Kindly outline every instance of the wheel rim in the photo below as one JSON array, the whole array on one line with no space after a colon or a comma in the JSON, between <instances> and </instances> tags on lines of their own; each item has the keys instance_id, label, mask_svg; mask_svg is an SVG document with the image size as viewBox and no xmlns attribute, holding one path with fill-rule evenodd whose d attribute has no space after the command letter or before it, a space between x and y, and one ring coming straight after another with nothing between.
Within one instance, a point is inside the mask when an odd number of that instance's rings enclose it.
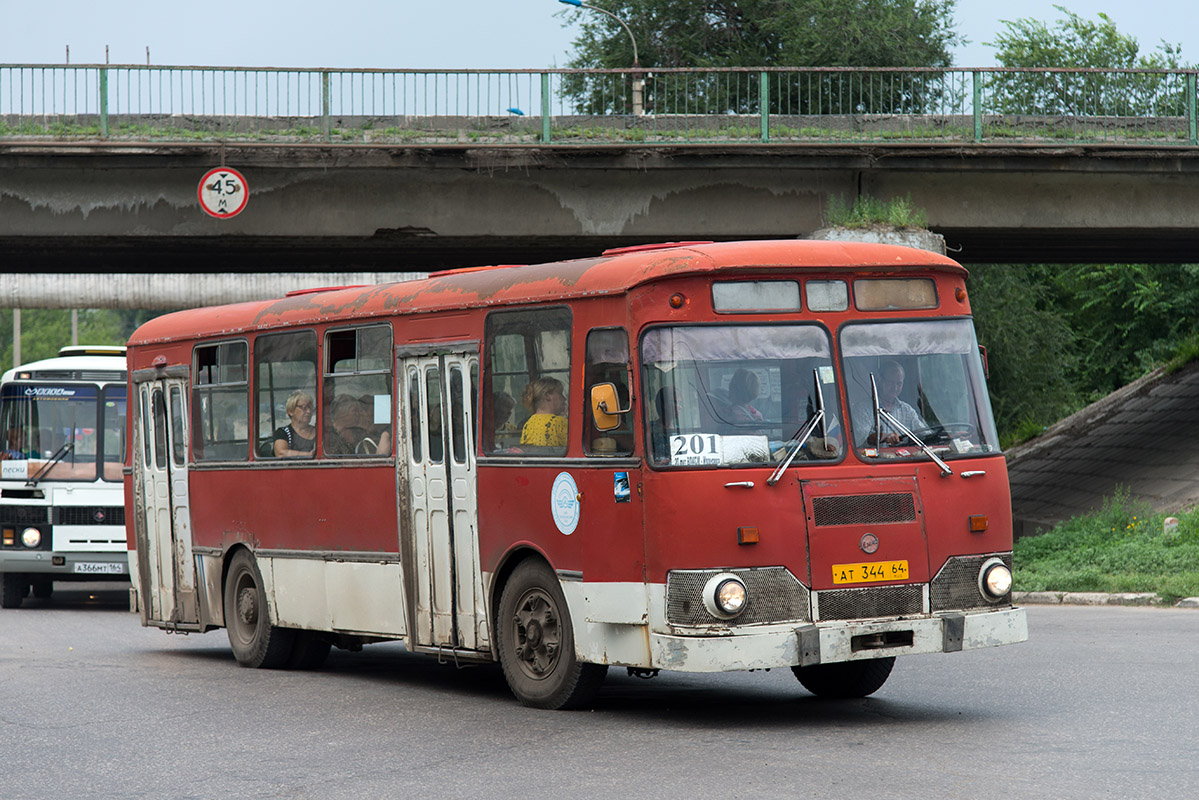
<instances>
[{"instance_id":1,"label":"wheel rim","mask_svg":"<svg viewBox=\"0 0 1199 800\"><path fill-rule=\"evenodd\" d=\"M514 616L513 642L517 663L524 674L535 680L545 679L552 674L559 660L561 640L560 617L555 603L548 593L538 587L526 592L517 603Z\"/></svg>"},{"instance_id":2,"label":"wheel rim","mask_svg":"<svg viewBox=\"0 0 1199 800\"><path fill-rule=\"evenodd\" d=\"M234 585L234 612L230 627L241 643L246 644L251 643L259 621L259 600L257 586L252 576L244 572L236 578Z\"/></svg>"}]
</instances>

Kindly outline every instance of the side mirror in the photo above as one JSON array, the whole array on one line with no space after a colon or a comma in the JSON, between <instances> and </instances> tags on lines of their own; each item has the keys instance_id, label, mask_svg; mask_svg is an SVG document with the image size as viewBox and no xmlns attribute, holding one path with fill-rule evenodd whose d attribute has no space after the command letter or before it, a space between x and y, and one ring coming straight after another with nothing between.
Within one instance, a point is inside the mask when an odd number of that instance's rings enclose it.
<instances>
[{"instance_id":1,"label":"side mirror","mask_svg":"<svg viewBox=\"0 0 1199 800\"><path fill-rule=\"evenodd\" d=\"M989 367L987 351L985 346L980 345L978 346L984 373L984 378L989 379Z\"/></svg>"},{"instance_id":2,"label":"side mirror","mask_svg":"<svg viewBox=\"0 0 1199 800\"><path fill-rule=\"evenodd\" d=\"M595 428L600 431L610 431L620 426L620 415L628 413L632 407L620 408L619 401L615 384L609 382L597 384L591 387L591 406Z\"/></svg>"}]
</instances>

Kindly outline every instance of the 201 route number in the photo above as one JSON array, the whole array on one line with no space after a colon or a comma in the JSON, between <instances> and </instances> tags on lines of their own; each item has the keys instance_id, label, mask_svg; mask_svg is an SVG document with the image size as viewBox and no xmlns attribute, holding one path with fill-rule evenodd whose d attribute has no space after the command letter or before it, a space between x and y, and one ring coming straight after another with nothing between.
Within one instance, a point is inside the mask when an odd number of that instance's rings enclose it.
<instances>
[{"instance_id":1,"label":"201 route number","mask_svg":"<svg viewBox=\"0 0 1199 800\"><path fill-rule=\"evenodd\" d=\"M236 170L226 167L218 167L208 171L200 181L198 188L198 196L201 207L208 214L219 219L232 218L243 211L248 201L248 185L244 176Z\"/></svg>"}]
</instances>

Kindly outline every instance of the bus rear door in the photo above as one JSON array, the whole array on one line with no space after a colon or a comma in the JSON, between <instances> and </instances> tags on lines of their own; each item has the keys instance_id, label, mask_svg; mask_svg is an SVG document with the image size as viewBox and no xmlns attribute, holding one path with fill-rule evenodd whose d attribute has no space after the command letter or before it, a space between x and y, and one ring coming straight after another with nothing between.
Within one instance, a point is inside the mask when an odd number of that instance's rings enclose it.
<instances>
[{"instance_id":1,"label":"bus rear door","mask_svg":"<svg viewBox=\"0 0 1199 800\"><path fill-rule=\"evenodd\" d=\"M489 650L484 594L478 552L477 513L477 482L473 437L478 360L475 344L461 350L401 354L397 370L402 382L398 468L402 470L399 490L409 505L405 515L401 502L401 543L410 609L412 642L418 646L473 651Z\"/></svg>"},{"instance_id":2,"label":"bus rear door","mask_svg":"<svg viewBox=\"0 0 1199 800\"><path fill-rule=\"evenodd\" d=\"M194 560L192 556L186 451L187 445L187 381L177 376L147 380L138 384L139 424L136 429L134 476L136 491L141 494L145 513L138 526L138 551L144 555L138 565L143 613L149 622L164 627L196 628L199 622Z\"/></svg>"}]
</instances>

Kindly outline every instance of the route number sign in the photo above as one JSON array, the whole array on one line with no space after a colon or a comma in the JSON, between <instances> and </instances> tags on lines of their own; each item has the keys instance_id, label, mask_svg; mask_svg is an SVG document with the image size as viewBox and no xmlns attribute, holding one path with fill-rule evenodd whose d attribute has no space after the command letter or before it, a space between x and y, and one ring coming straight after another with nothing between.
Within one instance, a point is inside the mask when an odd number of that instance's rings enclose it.
<instances>
[{"instance_id":1,"label":"route number sign","mask_svg":"<svg viewBox=\"0 0 1199 800\"><path fill-rule=\"evenodd\" d=\"M237 170L226 167L218 167L208 171L200 181L198 188L198 196L201 207L208 214L219 219L229 219L240 213L245 207L248 200L248 185L245 178Z\"/></svg>"}]
</instances>

